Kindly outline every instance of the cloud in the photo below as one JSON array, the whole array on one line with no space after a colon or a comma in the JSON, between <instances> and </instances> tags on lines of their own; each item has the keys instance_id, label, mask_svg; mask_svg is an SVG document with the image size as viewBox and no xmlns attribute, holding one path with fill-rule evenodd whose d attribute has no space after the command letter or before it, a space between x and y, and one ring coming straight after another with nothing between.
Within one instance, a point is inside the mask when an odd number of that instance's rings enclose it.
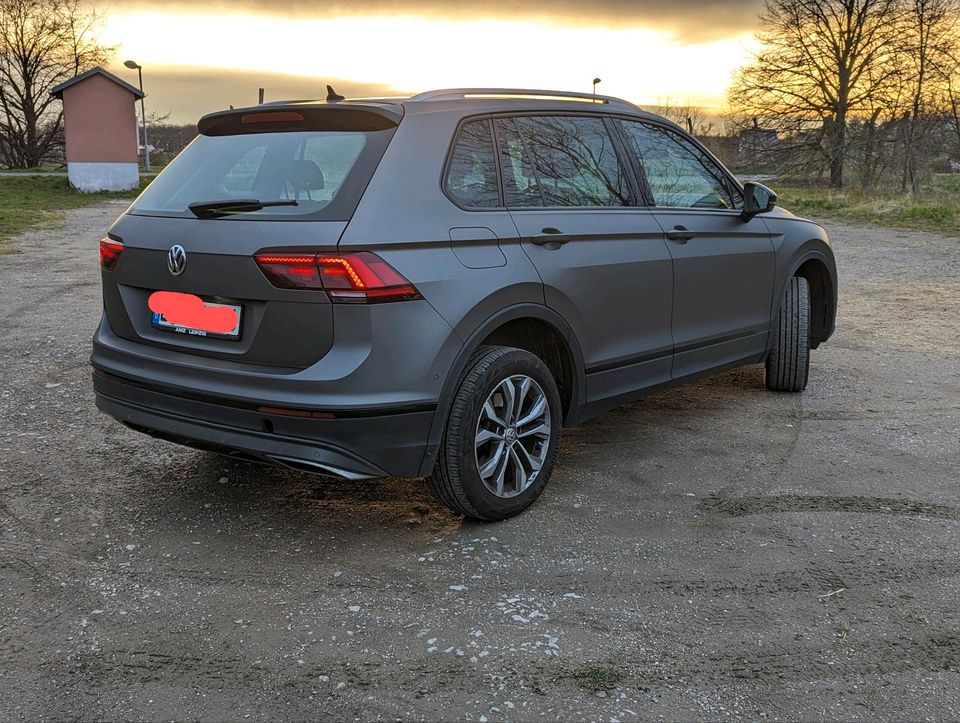
<instances>
[{"instance_id":1,"label":"cloud","mask_svg":"<svg viewBox=\"0 0 960 723\"><path fill-rule=\"evenodd\" d=\"M178 67L153 66L146 79L148 112L171 116L166 122L177 124L193 124L204 114L225 109L232 105L236 107L255 105L258 99L258 88L265 87L265 100L324 98L326 94L325 83L331 83L338 92L348 97L377 97L398 95L397 91L386 86L341 79L312 79L307 77L223 69L209 70L195 70ZM125 72L122 67L111 69L122 76Z\"/></svg>"},{"instance_id":2,"label":"cloud","mask_svg":"<svg viewBox=\"0 0 960 723\"><path fill-rule=\"evenodd\" d=\"M679 42L703 42L751 31L756 27L756 18L764 0L556 0L538 4L517 0L357 0L321 4L313 0L213 0L203 4L203 12L242 13L310 18L377 15L426 15L431 17L460 20L502 18L571 24L586 23L612 27L636 25L659 29L669 33ZM185 0L113 0L111 7L118 10L197 12L197 3ZM478 39L477 51L483 51L482 39ZM528 50L517 48L520 56Z\"/></svg>"}]
</instances>

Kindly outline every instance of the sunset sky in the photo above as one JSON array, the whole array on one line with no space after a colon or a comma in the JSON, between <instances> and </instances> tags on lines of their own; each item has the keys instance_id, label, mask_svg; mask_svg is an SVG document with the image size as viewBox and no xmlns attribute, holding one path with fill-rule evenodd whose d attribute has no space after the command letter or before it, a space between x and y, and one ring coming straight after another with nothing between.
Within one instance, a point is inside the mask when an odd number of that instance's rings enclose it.
<instances>
[{"instance_id":1,"label":"sunset sky","mask_svg":"<svg viewBox=\"0 0 960 723\"><path fill-rule=\"evenodd\" d=\"M325 3L300 0L234 0L228 3L145 0L112 0L99 33L105 44L118 46L112 71L134 83L137 75L121 66L124 59L134 59L142 65L149 112L171 113L170 122L192 123L205 112L257 102L257 87L265 87L267 100L322 97L325 82L347 96L400 95L436 88L475 86L504 86L589 91L592 77L603 78L598 91L648 105L665 98L721 109L732 72L750 56L761 0L557 0L537 3L508 0L421 0L417 2L362 0L346 3Z\"/></svg>"}]
</instances>

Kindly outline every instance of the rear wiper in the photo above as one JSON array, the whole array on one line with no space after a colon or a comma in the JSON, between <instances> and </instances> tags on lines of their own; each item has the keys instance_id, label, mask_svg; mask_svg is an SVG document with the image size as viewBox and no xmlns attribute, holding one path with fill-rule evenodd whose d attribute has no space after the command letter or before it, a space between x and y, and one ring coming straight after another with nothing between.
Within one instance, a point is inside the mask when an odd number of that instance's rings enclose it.
<instances>
[{"instance_id":1,"label":"rear wiper","mask_svg":"<svg viewBox=\"0 0 960 723\"><path fill-rule=\"evenodd\" d=\"M215 201L195 202L188 205L189 210L197 217L203 219L209 219L234 214L258 211L265 208L283 206L298 206L299 202L295 200L284 200L262 201L255 199L229 199Z\"/></svg>"}]
</instances>

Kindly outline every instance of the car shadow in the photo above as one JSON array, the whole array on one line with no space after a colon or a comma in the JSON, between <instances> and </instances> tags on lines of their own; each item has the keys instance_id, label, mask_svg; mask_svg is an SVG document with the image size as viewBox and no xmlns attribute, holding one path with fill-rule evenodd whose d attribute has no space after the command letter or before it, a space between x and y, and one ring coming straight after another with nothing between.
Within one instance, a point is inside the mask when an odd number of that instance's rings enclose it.
<instances>
[{"instance_id":1,"label":"car shadow","mask_svg":"<svg viewBox=\"0 0 960 723\"><path fill-rule=\"evenodd\" d=\"M150 463L152 455L141 456L139 476L146 487L143 512L163 527L183 527L185 518L191 529L204 529L214 520L236 540L273 538L295 532L298 537L338 537L345 540L360 534L366 539L390 540L411 539L429 540L444 537L459 530L471 535L484 526L452 513L435 500L422 479L387 478L363 481L345 481L169 446L160 453L171 462L158 466ZM744 394L754 390L763 395L762 370L747 368L730 372L620 407L565 433L560 463L577 465L577 454L570 451L591 444L653 444L688 415L699 413L705 403L721 414L724 408L744 405ZM577 494L573 486L562 484L552 490L558 494Z\"/></svg>"},{"instance_id":2,"label":"car shadow","mask_svg":"<svg viewBox=\"0 0 960 723\"><path fill-rule=\"evenodd\" d=\"M459 523L460 518L439 505L421 479L388 478L358 481L349 481L232 459L209 453L197 453L183 489L199 498L212 495L234 512L243 511L296 517L301 524L311 521L326 528L332 526L346 528L372 524L395 529L414 530L427 534L438 534Z\"/></svg>"},{"instance_id":3,"label":"car shadow","mask_svg":"<svg viewBox=\"0 0 960 723\"><path fill-rule=\"evenodd\" d=\"M695 416L699 417L708 411L713 414L722 415L768 397L769 393L765 388L763 366L756 365L736 369L662 392L613 409L564 432L565 439L580 445L605 444L644 444L662 436L666 432L686 426L686 421Z\"/></svg>"}]
</instances>

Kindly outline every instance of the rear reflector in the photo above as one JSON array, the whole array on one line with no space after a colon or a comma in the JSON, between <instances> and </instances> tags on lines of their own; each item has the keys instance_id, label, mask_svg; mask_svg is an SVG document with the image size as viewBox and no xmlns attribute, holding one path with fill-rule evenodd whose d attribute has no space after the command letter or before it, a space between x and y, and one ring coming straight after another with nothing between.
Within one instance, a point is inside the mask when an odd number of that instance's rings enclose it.
<instances>
[{"instance_id":1,"label":"rear reflector","mask_svg":"<svg viewBox=\"0 0 960 723\"><path fill-rule=\"evenodd\" d=\"M296 409L261 406L257 408L257 412L264 414L303 418L322 419L336 419L335 414L328 412L324 412Z\"/></svg>"},{"instance_id":2,"label":"rear reflector","mask_svg":"<svg viewBox=\"0 0 960 723\"><path fill-rule=\"evenodd\" d=\"M354 254L342 255L271 254L265 253L255 255L255 260L267 278L273 285L281 288L325 290L332 302L368 304L422 299L421 295L411 283L382 259L371 252L359 252Z\"/></svg>"},{"instance_id":3,"label":"rear reflector","mask_svg":"<svg viewBox=\"0 0 960 723\"><path fill-rule=\"evenodd\" d=\"M116 265L123 250L123 245L122 241L112 239L108 237L100 239L99 251L101 268L105 270L112 270Z\"/></svg>"}]
</instances>

